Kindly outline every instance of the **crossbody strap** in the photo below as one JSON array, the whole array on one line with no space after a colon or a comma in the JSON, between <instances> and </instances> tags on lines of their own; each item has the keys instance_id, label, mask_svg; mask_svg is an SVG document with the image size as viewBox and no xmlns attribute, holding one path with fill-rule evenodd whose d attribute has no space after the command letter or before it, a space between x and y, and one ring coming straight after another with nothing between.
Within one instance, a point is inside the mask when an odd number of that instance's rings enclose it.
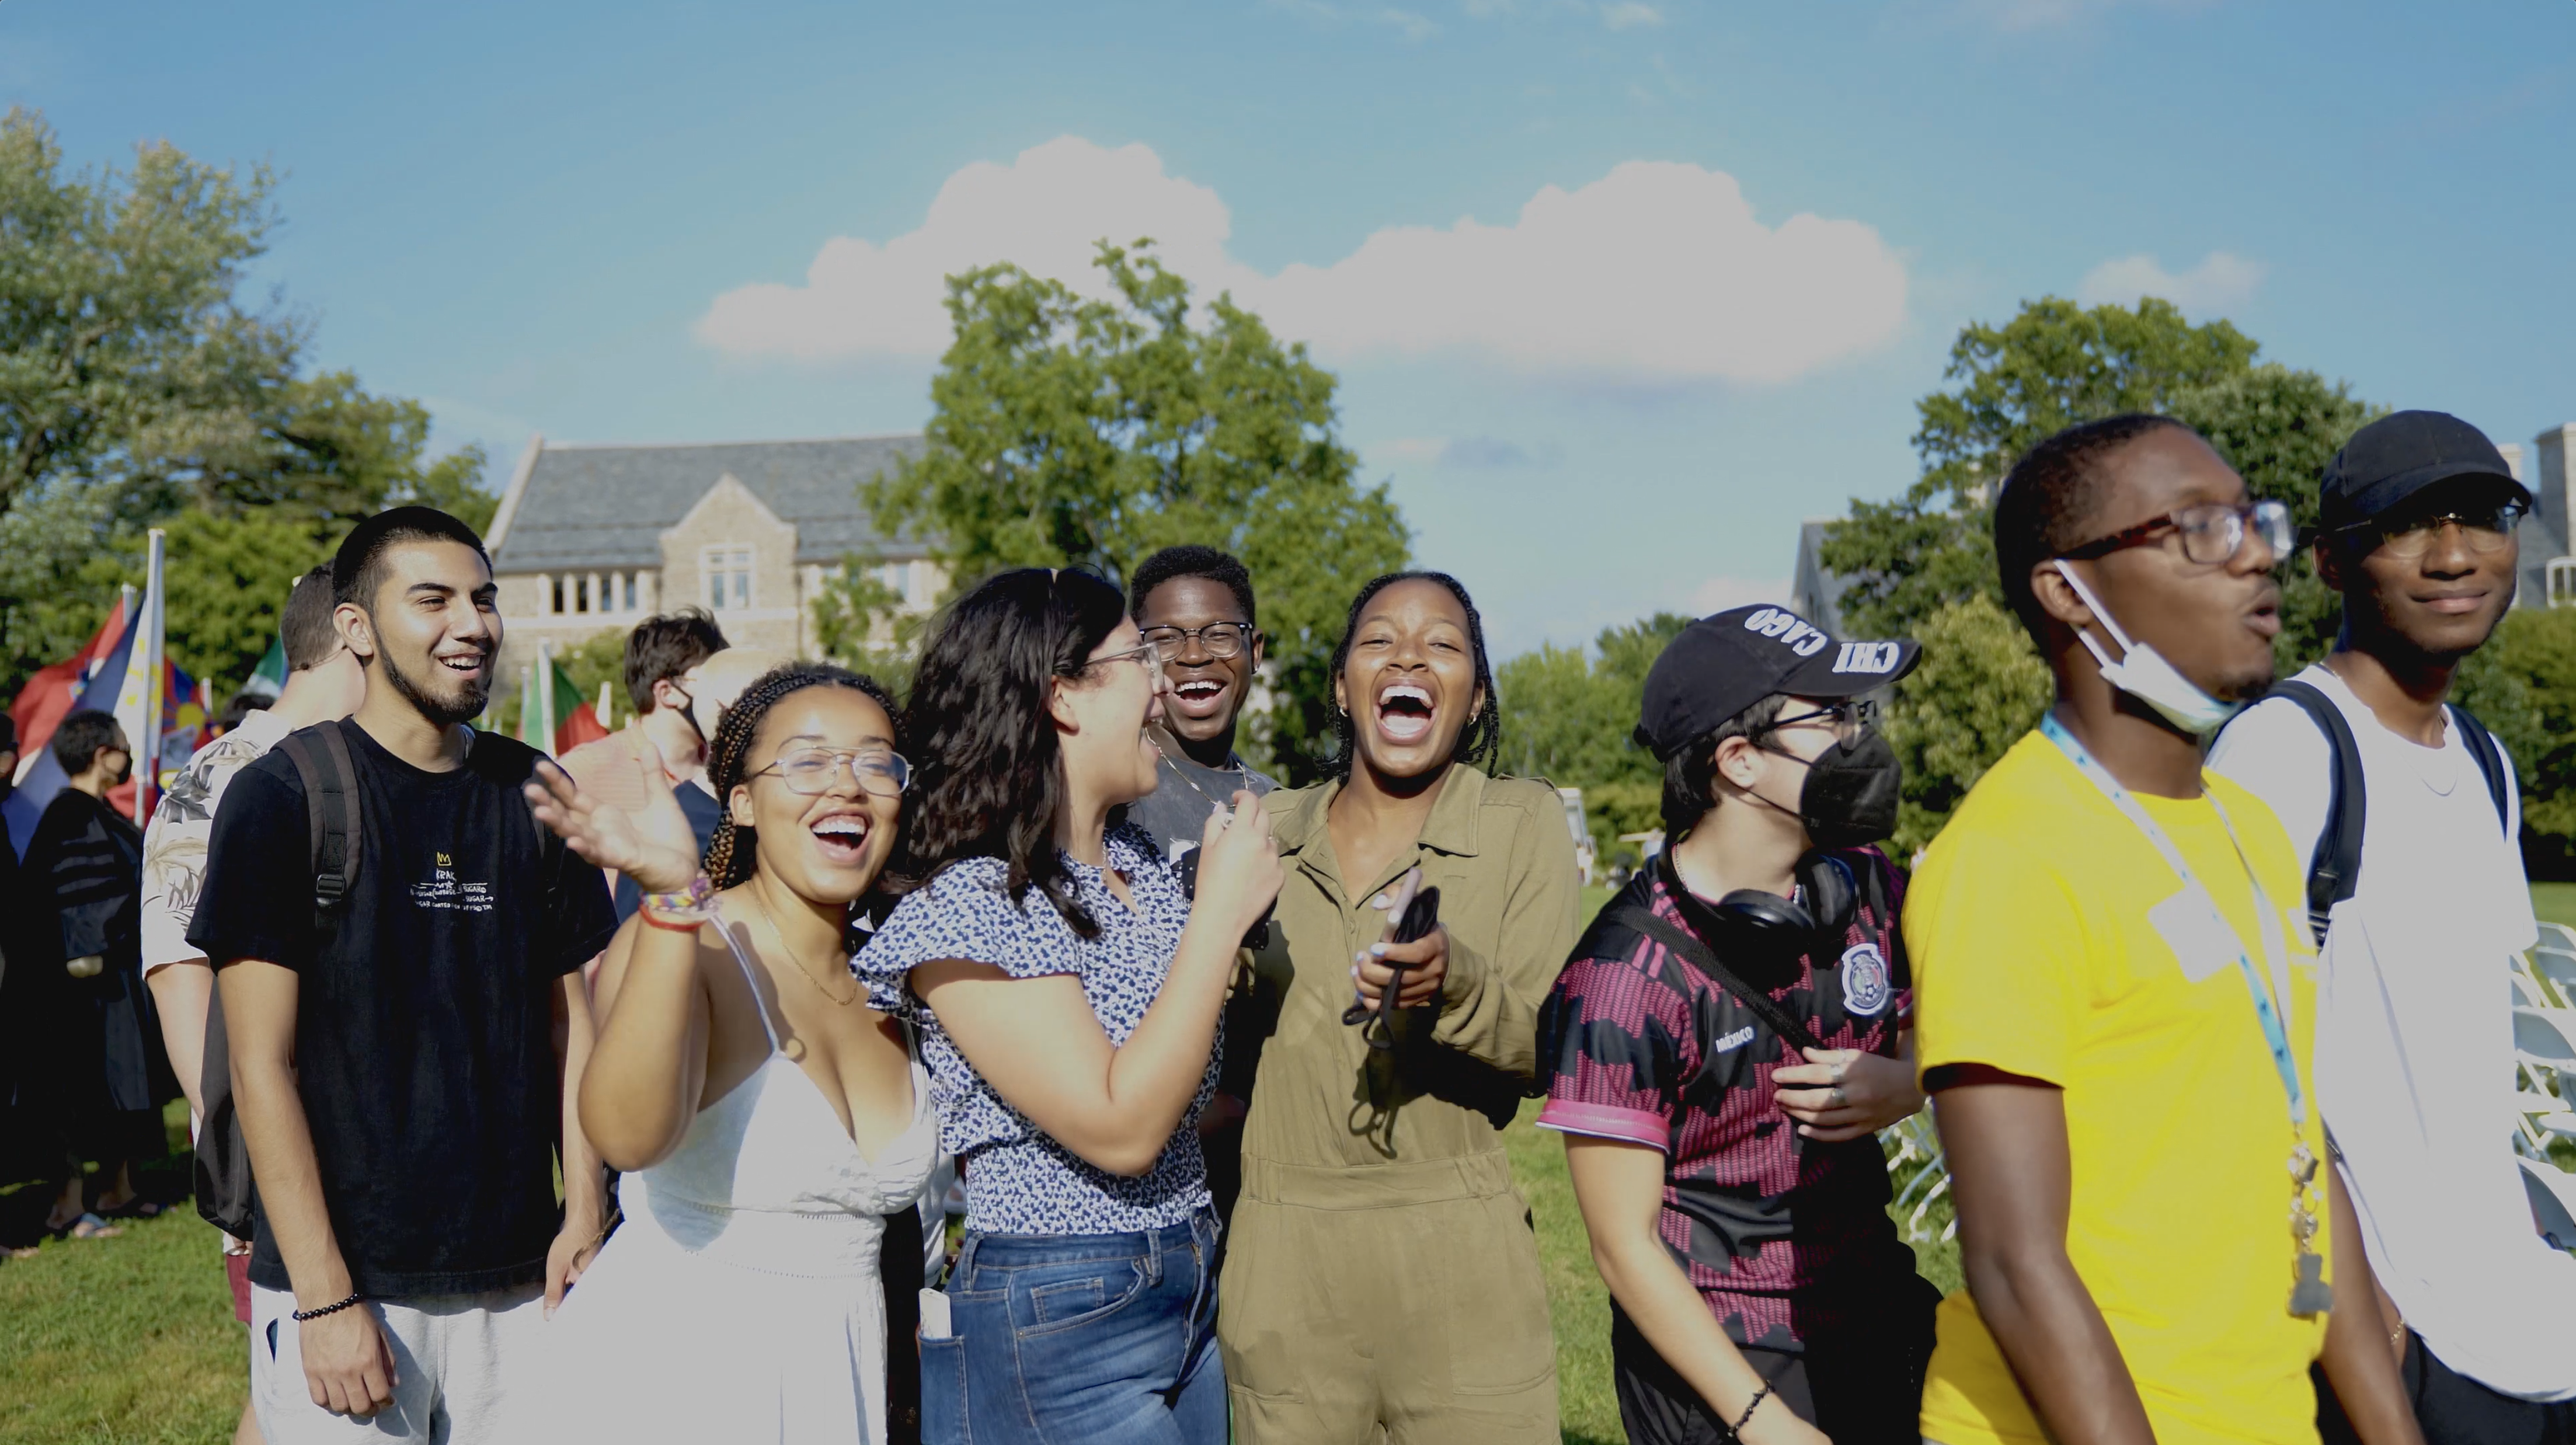
<instances>
[{"instance_id":1,"label":"crossbody strap","mask_svg":"<svg viewBox=\"0 0 2576 1445\"><path fill-rule=\"evenodd\" d=\"M2460 730L2468 750L2482 775L2498 818L2500 829L2509 825L2509 803L2507 770L2499 748L2488 729L2466 709L2456 704L2449 704L2449 710L2453 722Z\"/></svg>"},{"instance_id":2,"label":"crossbody strap","mask_svg":"<svg viewBox=\"0 0 2576 1445\"><path fill-rule=\"evenodd\" d=\"M1639 906L1614 906L1603 915L1657 942L1697 968L1771 1028L1775 1034L1799 1049L1821 1049L1825 1047L1806 1025L1763 990L1753 988L1723 964L1705 942L1689 931Z\"/></svg>"}]
</instances>

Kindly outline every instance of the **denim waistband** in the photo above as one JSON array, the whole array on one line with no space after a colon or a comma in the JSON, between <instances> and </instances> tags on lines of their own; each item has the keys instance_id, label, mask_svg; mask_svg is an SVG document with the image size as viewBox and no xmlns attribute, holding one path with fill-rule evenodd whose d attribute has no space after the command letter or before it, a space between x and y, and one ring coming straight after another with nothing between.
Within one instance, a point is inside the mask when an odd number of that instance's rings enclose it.
<instances>
[{"instance_id":1,"label":"denim waistband","mask_svg":"<svg viewBox=\"0 0 2576 1445\"><path fill-rule=\"evenodd\" d=\"M1200 1210L1187 1221L1151 1230L1092 1234L1042 1235L966 1232L955 1271L963 1278L978 1268L1006 1269L1049 1265L1092 1259L1147 1259L1195 1245L1203 1250L1214 1246L1219 1228L1213 1210Z\"/></svg>"}]
</instances>

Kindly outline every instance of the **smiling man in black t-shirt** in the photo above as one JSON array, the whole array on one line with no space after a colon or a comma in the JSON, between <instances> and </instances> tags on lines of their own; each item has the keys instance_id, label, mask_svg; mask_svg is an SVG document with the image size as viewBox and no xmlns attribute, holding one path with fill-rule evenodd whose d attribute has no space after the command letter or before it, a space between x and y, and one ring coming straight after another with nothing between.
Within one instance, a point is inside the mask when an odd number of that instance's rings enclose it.
<instances>
[{"instance_id":1,"label":"smiling man in black t-shirt","mask_svg":"<svg viewBox=\"0 0 2576 1445\"><path fill-rule=\"evenodd\" d=\"M188 938L218 965L237 1104L260 1195L253 1258L253 1398L269 1445L314 1441L489 1439L541 1321L596 1244L602 1213L597 1162L567 1120L591 1025L577 969L604 945L615 924L604 880L535 824L519 792L538 755L524 745L464 725L483 710L502 633L488 558L471 528L433 509L406 506L361 522L334 558L337 629L367 671L366 700L354 717L306 731L337 730L359 806L356 876L338 909L317 919L313 835L305 788L284 744L241 771L217 812L204 887Z\"/></svg>"}]
</instances>

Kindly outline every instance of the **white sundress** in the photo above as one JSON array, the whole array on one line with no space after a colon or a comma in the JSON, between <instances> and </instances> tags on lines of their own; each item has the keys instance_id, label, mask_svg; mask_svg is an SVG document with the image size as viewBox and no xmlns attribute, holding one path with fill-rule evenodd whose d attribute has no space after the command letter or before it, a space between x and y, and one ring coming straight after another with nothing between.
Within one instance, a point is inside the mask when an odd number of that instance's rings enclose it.
<instances>
[{"instance_id":1,"label":"white sundress","mask_svg":"<svg viewBox=\"0 0 2576 1445\"><path fill-rule=\"evenodd\" d=\"M728 930L721 929L760 1006L771 1053L745 1080L699 1111L676 1151L653 1167L621 1178L624 1222L543 1330L543 1359L522 1379L533 1399L508 1413L515 1440L792 1442L796 1445L882 1445L886 1439L885 1318L879 1264L883 1217L916 1201L938 1158L937 1132L929 1081L917 1055L909 1071L914 1103L911 1123L872 1161L859 1150L817 1085L781 1049L754 971Z\"/></svg>"}]
</instances>

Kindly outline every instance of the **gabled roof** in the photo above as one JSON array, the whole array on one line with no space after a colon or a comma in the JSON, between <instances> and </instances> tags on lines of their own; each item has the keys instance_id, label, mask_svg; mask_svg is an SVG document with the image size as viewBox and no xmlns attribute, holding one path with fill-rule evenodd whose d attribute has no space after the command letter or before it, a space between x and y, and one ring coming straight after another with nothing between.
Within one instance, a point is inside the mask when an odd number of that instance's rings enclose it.
<instances>
[{"instance_id":1,"label":"gabled roof","mask_svg":"<svg viewBox=\"0 0 2576 1445\"><path fill-rule=\"evenodd\" d=\"M924 441L917 435L822 440L632 446L551 444L533 439L496 517L492 547L495 572L658 567L661 563L660 534L679 522L720 479L731 474L798 533L797 562L838 563L852 552L875 547L890 557L918 555L925 549L914 537L878 538L857 495L859 486L882 471L891 473L896 457L920 457Z\"/></svg>"}]
</instances>

